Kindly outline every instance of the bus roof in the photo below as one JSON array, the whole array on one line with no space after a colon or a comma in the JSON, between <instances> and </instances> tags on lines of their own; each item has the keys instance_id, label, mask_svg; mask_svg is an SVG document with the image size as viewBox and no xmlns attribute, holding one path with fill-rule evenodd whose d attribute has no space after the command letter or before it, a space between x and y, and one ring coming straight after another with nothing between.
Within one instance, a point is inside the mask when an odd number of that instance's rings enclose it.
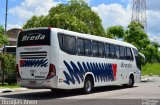
<instances>
[{"instance_id":1,"label":"bus roof","mask_svg":"<svg viewBox=\"0 0 160 105\"><path fill-rule=\"evenodd\" d=\"M25 29L24 31L34 30L41 29L50 29L57 32L58 34L58 32L63 33L70 35L71 35L82 38L87 39L96 40L94 41L99 41L107 43L112 44L123 46L129 47L137 49L135 46L129 43L123 41L112 39L99 36L87 34L80 33L72 31L61 29L57 28L45 27L41 27L37 28Z\"/></svg>"},{"instance_id":2,"label":"bus roof","mask_svg":"<svg viewBox=\"0 0 160 105\"><path fill-rule=\"evenodd\" d=\"M87 39L89 39L97 41L106 42L106 43L118 45L123 46L129 47L137 49L134 45L131 44L126 42L113 39L103 37L94 35L86 34L84 34L80 33L67 30L55 28L50 28L53 30L57 32L65 33L66 34L71 35L82 38Z\"/></svg>"}]
</instances>

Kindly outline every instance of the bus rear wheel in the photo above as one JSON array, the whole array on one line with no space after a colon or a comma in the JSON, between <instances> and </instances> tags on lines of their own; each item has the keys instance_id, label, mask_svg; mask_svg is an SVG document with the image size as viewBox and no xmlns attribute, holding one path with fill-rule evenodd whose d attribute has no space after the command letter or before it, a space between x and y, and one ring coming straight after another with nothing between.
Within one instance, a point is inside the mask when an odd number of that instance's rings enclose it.
<instances>
[{"instance_id":1,"label":"bus rear wheel","mask_svg":"<svg viewBox=\"0 0 160 105\"><path fill-rule=\"evenodd\" d=\"M83 90L85 94L88 94L92 92L93 86L93 81L91 77L86 77L84 84L84 86Z\"/></svg>"}]
</instances>

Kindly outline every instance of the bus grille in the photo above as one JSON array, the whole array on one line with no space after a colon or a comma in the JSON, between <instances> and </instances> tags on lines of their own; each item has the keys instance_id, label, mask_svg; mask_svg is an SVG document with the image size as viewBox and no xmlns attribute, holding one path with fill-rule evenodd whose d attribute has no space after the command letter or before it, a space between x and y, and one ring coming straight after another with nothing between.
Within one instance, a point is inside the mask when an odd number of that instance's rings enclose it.
<instances>
[{"instance_id":1,"label":"bus grille","mask_svg":"<svg viewBox=\"0 0 160 105\"><path fill-rule=\"evenodd\" d=\"M21 59L42 59L47 57L47 52L45 51L42 51L38 52L21 52L20 55Z\"/></svg>"}]
</instances>

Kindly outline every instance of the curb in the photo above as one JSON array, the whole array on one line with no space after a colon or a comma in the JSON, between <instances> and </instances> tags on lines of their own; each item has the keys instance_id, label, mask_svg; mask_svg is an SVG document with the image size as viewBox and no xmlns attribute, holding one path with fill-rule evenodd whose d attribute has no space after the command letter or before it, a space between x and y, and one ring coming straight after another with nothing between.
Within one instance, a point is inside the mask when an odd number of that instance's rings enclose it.
<instances>
[{"instance_id":1,"label":"curb","mask_svg":"<svg viewBox=\"0 0 160 105\"><path fill-rule=\"evenodd\" d=\"M140 82L145 82L150 81L150 78L145 78L140 80L142 81Z\"/></svg>"},{"instance_id":2,"label":"curb","mask_svg":"<svg viewBox=\"0 0 160 105\"><path fill-rule=\"evenodd\" d=\"M148 82L153 81L153 78L148 76L144 76L142 77L141 78L141 82Z\"/></svg>"},{"instance_id":3,"label":"curb","mask_svg":"<svg viewBox=\"0 0 160 105\"><path fill-rule=\"evenodd\" d=\"M0 89L0 93L11 92L12 92L11 89L7 88L2 88L4 89Z\"/></svg>"},{"instance_id":4,"label":"curb","mask_svg":"<svg viewBox=\"0 0 160 105\"><path fill-rule=\"evenodd\" d=\"M0 89L0 93L4 93L13 92L17 92L29 90L30 89L24 88L17 88L13 89L7 88L3 88L5 89Z\"/></svg>"}]
</instances>

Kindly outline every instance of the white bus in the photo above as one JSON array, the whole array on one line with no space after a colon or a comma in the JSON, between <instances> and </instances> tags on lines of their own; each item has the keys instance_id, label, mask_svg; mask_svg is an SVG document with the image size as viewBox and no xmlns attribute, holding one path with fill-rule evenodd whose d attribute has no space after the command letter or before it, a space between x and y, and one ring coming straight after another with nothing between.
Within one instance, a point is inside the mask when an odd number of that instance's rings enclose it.
<instances>
[{"instance_id":1,"label":"white bus","mask_svg":"<svg viewBox=\"0 0 160 105\"><path fill-rule=\"evenodd\" d=\"M20 86L30 88L45 88L53 90L56 89L72 89L83 88L85 93L90 93L94 87L113 85L122 85L126 86L131 87L133 86L135 82L140 82L141 73L140 70L140 64L138 58L138 51L136 47L128 43L102 37L79 33L61 29L55 28L36 28L34 29L28 29L24 30L19 34L18 39L16 55L17 82Z\"/></svg>"}]
</instances>

